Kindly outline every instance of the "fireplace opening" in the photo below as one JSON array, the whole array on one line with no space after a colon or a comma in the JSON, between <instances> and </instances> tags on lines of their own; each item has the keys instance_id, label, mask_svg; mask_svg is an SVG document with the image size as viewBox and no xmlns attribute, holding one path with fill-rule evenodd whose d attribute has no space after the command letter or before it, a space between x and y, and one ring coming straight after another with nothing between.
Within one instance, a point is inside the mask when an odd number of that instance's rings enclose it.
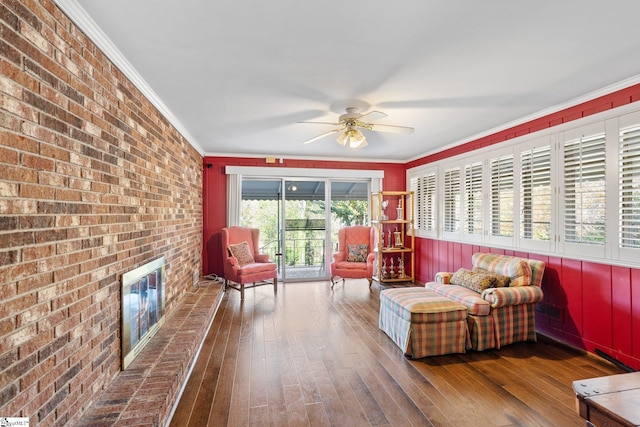
<instances>
[{"instance_id":1,"label":"fireplace opening","mask_svg":"<svg viewBox=\"0 0 640 427\"><path fill-rule=\"evenodd\" d=\"M165 296L165 284L166 280L165 269L165 257L157 259L122 275L122 307L121 311L122 321L122 369L126 369L153 336L157 332L164 322Z\"/></svg>"}]
</instances>

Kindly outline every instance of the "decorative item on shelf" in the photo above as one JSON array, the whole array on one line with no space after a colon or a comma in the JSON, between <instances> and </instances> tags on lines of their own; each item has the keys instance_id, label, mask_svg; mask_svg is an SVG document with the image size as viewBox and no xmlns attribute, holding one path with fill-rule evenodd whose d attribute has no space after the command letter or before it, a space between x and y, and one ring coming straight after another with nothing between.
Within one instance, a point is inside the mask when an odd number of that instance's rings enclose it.
<instances>
[{"instance_id":1,"label":"decorative item on shelf","mask_svg":"<svg viewBox=\"0 0 640 427\"><path fill-rule=\"evenodd\" d=\"M383 200L381 204L382 208L382 214L381 219L384 220L388 220L388 216L387 216L385 211L388 206L389 202L388 200Z\"/></svg>"},{"instance_id":2,"label":"decorative item on shelf","mask_svg":"<svg viewBox=\"0 0 640 427\"><path fill-rule=\"evenodd\" d=\"M398 274L399 278L404 278L406 277L405 273L404 260L401 258L403 257L398 257Z\"/></svg>"},{"instance_id":3,"label":"decorative item on shelf","mask_svg":"<svg viewBox=\"0 0 640 427\"><path fill-rule=\"evenodd\" d=\"M399 207L395 210L397 210L397 220L403 220L403 208L401 207Z\"/></svg>"},{"instance_id":4,"label":"decorative item on shelf","mask_svg":"<svg viewBox=\"0 0 640 427\"><path fill-rule=\"evenodd\" d=\"M396 230L394 233L394 246L397 248L402 248L403 246L401 232Z\"/></svg>"},{"instance_id":5,"label":"decorative item on shelf","mask_svg":"<svg viewBox=\"0 0 640 427\"><path fill-rule=\"evenodd\" d=\"M387 248L393 248L392 239L392 232L393 231L389 230L388 231Z\"/></svg>"},{"instance_id":6,"label":"decorative item on shelf","mask_svg":"<svg viewBox=\"0 0 640 427\"><path fill-rule=\"evenodd\" d=\"M394 261L392 257L390 260L390 266L389 277L391 278L395 278L396 276L395 277L394 265Z\"/></svg>"},{"instance_id":7,"label":"decorative item on shelf","mask_svg":"<svg viewBox=\"0 0 640 427\"><path fill-rule=\"evenodd\" d=\"M388 278L387 267L386 263L386 259L383 258L382 263L382 278L384 279Z\"/></svg>"}]
</instances>

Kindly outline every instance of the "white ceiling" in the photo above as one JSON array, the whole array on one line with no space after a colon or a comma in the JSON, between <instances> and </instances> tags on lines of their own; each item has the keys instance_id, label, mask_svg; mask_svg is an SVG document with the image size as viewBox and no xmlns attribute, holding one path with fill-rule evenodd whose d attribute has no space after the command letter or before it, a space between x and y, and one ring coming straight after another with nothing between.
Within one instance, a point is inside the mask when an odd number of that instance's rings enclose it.
<instances>
[{"instance_id":1,"label":"white ceiling","mask_svg":"<svg viewBox=\"0 0 640 427\"><path fill-rule=\"evenodd\" d=\"M385 161L407 161L628 85L640 82L640 1L544 0L531 1L517 0L452 1L448 0L330 0L320 1L298 0L55 0L143 88L201 153L216 155L343 159ZM413 135L367 133L368 147L357 150L340 147L332 135L305 146L302 141L331 129L327 126L296 123L311 120L335 122L346 106L361 106L363 111L378 110L389 115L378 123L416 127Z\"/></svg>"}]
</instances>

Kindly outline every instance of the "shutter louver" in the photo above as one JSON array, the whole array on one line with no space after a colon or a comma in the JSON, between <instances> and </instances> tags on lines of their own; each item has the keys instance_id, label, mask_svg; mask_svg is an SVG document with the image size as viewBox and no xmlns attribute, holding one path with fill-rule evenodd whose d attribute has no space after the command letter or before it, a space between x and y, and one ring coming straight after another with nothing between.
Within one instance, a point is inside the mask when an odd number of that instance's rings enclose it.
<instances>
[{"instance_id":1,"label":"shutter louver","mask_svg":"<svg viewBox=\"0 0 640 427\"><path fill-rule=\"evenodd\" d=\"M619 139L620 143L619 186L620 201L619 242L620 247L627 248L640 248L640 125L620 129Z\"/></svg>"},{"instance_id":2,"label":"shutter louver","mask_svg":"<svg viewBox=\"0 0 640 427\"><path fill-rule=\"evenodd\" d=\"M424 229L427 231L436 231L436 214L435 216L436 208L436 173L431 173L423 177L424 201L425 208L423 212L425 215L423 223Z\"/></svg>"},{"instance_id":3,"label":"shutter louver","mask_svg":"<svg viewBox=\"0 0 640 427\"><path fill-rule=\"evenodd\" d=\"M435 220L435 213L437 204L436 199L436 175L434 171L425 175L415 176L410 179L410 190L414 192L415 208L414 218L415 222L414 225L417 230L428 231L435 231L436 227Z\"/></svg>"},{"instance_id":4,"label":"shutter louver","mask_svg":"<svg viewBox=\"0 0 640 427\"><path fill-rule=\"evenodd\" d=\"M605 184L605 132L568 141L564 146L564 219L565 223L564 238L566 242L586 244L605 245L605 209L606 205Z\"/></svg>"},{"instance_id":5,"label":"shutter louver","mask_svg":"<svg viewBox=\"0 0 640 427\"><path fill-rule=\"evenodd\" d=\"M513 154L508 154L490 160L490 188L491 236L497 236L512 237L514 233L513 214L514 216L514 178L513 169L514 167Z\"/></svg>"},{"instance_id":6,"label":"shutter louver","mask_svg":"<svg viewBox=\"0 0 640 427\"><path fill-rule=\"evenodd\" d=\"M482 162L476 162L465 166L465 210L465 224L464 233L474 235L482 235L483 225L483 221L482 166Z\"/></svg>"},{"instance_id":7,"label":"shutter louver","mask_svg":"<svg viewBox=\"0 0 640 427\"><path fill-rule=\"evenodd\" d=\"M444 231L454 233L459 231L460 221L460 168L454 168L445 171L444 176Z\"/></svg>"},{"instance_id":8,"label":"shutter louver","mask_svg":"<svg viewBox=\"0 0 640 427\"><path fill-rule=\"evenodd\" d=\"M412 177L410 180L410 186L409 190L414 192L414 207L415 211L413 216L414 220L414 225L416 229L420 230L422 229L423 215L423 208L422 204L423 196L422 184L422 180L420 176L416 177Z\"/></svg>"},{"instance_id":9,"label":"shutter louver","mask_svg":"<svg viewBox=\"0 0 640 427\"><path fill-rule=\"evenodd\" d=\"M551 205L552 201L551 186L551 146L545 146L528 150L521 152L521 198L520 235L522 239L547 241L551 239Z\"/></svg>"}]
</instances>

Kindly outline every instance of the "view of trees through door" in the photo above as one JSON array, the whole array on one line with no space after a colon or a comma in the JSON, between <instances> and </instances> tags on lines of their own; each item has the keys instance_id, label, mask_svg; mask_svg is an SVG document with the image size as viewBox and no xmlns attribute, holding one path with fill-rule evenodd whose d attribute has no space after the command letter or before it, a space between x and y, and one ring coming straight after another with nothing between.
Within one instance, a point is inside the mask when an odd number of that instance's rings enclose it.
<instances>
[{"instance_id":1,"label":"view of trees through door","mask_svg":"<svg viewBox=\"0 0 640 427\"><path fill-rule=\"evenodd\" d=\"M369 224L369 181L343 181L326 179L322 180L244 178L242 184L242 203L240 211L240 225L260 229L260 249L279 264L279 274L281 279L294 281L326 279L329 275L329 267L332 253L337 249L337 232L343 226ZM327 202L330 209L327 213Z\"/></svg>"}]
</instances>

